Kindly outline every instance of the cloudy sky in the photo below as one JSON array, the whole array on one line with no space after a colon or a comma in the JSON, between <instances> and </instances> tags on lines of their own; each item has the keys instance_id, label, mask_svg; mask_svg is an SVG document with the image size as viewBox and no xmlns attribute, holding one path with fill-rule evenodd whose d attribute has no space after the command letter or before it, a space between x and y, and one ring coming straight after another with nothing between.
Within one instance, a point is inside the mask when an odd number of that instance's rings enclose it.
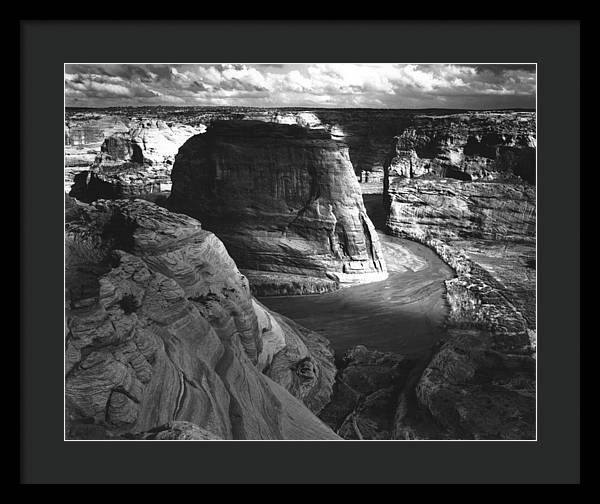
<instances>
[{"instance_id":1,"label":"cloudy sky","mask_svg":"<svg viewBox=\"0 0 600 504\"><path fill-rule=\"evenodd\" d=\"M401 64L320 64L65 64L65 100L67 106L95 107L157 105L193 106L318 107L421 108L534 108L536 85L535 65Z\"/></svg>"}]
</instances>

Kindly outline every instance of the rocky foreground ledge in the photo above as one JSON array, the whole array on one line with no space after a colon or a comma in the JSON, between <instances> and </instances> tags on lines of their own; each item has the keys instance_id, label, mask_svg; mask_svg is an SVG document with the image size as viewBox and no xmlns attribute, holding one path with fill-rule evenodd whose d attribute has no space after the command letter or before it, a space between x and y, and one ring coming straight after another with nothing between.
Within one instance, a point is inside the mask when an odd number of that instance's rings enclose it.
<instances>
[{"instance_id":1,"label":"rocky foreground ledge","mask_svg":"<svg viewBox=\"0 0 600 504\"><path fill-rule=\"evenodd\" d=\"M359 185L350 162L346 145L333 139L327 131L251 120L235 121L214 121L204 134L193 137L181 147L176 157L172 173L172 190L168 203L168 208L197 218L221 239L240 268L249 278L256 293L262 295L323 292L334 289L341 284L374 281L386 278L387 272L376 232L365 210Z\"/></svg>"},{"instance_id":2,"label":"rocky foreground ledge","mask_svg":"<svg viewBox=\"0 0 600 504\"><path fill-rule=\"evenodd\" d=\"M66 347L65 354L67 439L129 439L133 438L188 439L338 439L337 435L315 416L329 402L335 371L332 353L325 339L265 308L251 296L246 278L241 274L220 240L189 216L175 214L143 200L97 201L89 206L68 198L66 216Z\"/></svg>"}]
</instances>

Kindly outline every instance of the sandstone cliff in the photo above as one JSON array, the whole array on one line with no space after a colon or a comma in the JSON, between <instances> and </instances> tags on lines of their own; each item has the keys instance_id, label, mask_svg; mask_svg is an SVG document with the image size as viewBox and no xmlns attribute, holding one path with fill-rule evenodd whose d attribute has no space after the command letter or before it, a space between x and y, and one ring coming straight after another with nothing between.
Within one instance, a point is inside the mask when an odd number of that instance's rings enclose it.
<instances>
[{"instance_id":1,"label":"sandstone cliff","mask_svg":"<svg viewBox=\"0 0 600 504\"><path fill-rule=\"evenodd\" d=\"M129 119L113 115L96 114L92 117L88 117L84 120L68 119L65 123L65 167L86 166L93 162L101 145L108 136L118 133L123 133L129 131Z\"/></svg>"},{"instance_id":2,"label":"sandstone cliff","mask_svg":"<svg viewBox=\"0 0 600 504\"><path fill-rule=\"evenodd\" d=\"M150 165L171 165L179 148L187 139L196 134L201 133L198 129L188 126L160 120L144 120L140 122L134 122L127 132L114 134L105 139L95 164L106 166L123 164L127 162Z\"/></svg>"},{"instance_id":3,"label":"sandstone cliff","mask_svg":"<svg viewBox=\"0 0 600 504\"><path fill-rule=\"evenodd\" d=\"M491 240L500 243L511 243L518 242L534 244L536 216L535 209L535 187L527 184L517 184L486 182L469 183L446 178L420 179L412 179L401 177L388 177L390 186L385 197L388 211L386 224L393 234L400 231L404 236L421 240L428 236L445 241L468 240Z\"/></svg>"},{"instance_id":4,"label":"sandstone cliff","mask_svg":"<svg viewBox=\"0 0 600 504\"><path fill-rule=\"evenodd\" d=\"M473 112L457 110L347 109L292 109L228 107L200 107L176 109L155 107L144 107L137 112L144 118L189 125L200 130L216 121L225 120L256 120L286 124L294 124L314 129L326 129L334 138L345 141L349 148L349 156L357 175L364 181L382 183L384 169L390 152L390 143L394 137L403 135L406 140L413 143L418 165L438 165L436 169L446 169L448 156L464 157L464 166L470 165L477 171L493 171L495 164L499 167L513 165L517 171L526 171L531 164L528 158L532 153L531 136L535 136L535 113L527 111L491 111ZM127 123L132 120L128 109L104 109L88 113L67 111L68 125L75 131L85 130L89 132L97 131L101 124L97 122L99 114L117 118ZM105 137L115 133L107 123ZM500 131L500 139L487 134ZM503 128L509 136L501 139ZM419 132L419 138L409 139ZM498 157L493 152L499 147ZM408 152L414 148L409 145ZM440 156L434 153L439 150Z\"/></svg>"},{"instance_id":5,"label":"sandstone cliff","mask_svg":"<svg viewBox=\"0 0 600 504\"><path fill-rule=\"evenodd\" d=\"M500 180L517 181L521 179L530 183L535 183L535 115L531 113L512 113L472 112L439 116L418 115L414 117L410 123L394 140L394 149L386 161L385 168L391 177L396 175L412 178L429 174L438 177L445 177L463 180Z\"/></svg>"},{"instance_id":6,"label":"sandstone cliff","mask_svg":"<svg viewBox=\"0 0 600 504\"><path fill-rule=\"evenodd\" d=\"M117 115L98 113L82 116L67 114L67 119L64 128L65 135L64 150L65 157L64 162L64 181L65 191L68 195L74 182L76 175L88 169L94 162L105 139L113 134L127 132L129 128L129 119Z\"/></svg>"},{"instance_id":7,"label":"sandstone cliff","mask_svg":"<svg viewBox=\"0 0 600 504\"><path fill-rule=\"evenodd\" d=\"M535 437L535 186L535 143L528 126L515 122L512 115L498 116L495 127L485 118L485 133L472 121L466 131L454 123L455 119L444 118L437 124L431 121L396 138L386 168L384 200L387 208L386 226L388 233L422 242L433 249L455 270L457 277L446 282L447 298L450 309L446 333L410 391L404 390L400 398L393 431L396 438L491 439L531 439Z\"/></svg>"},{"instance_id":8,"label":"sandstone cliff","mask_svg":"<svg viewBox=\"0 0 600 504\"><path fill-rule=\"evenodd\" d=\"M327 280L333 284L384 279L387 274L377 235L365 210L361 193L344 144L336 141L324 130L246 120L242 121L215 121L205 134L193 137L182 146L176 158L172 173L173 184L169 204L172 209L196 217L222 240L240 268L252 279L268 273L272 283L291 286L290 278ZM315 285L324 285L315 280Z\"/></svg>"},{"instance_id":9,"label":"sandstone cliff","mask_svg":"<svg viewBox=\"0 0 600 504\"><path fill-rule=\"evenodd\" d=\"M266 309L251 296L248 283L215 235L202 229L199 222L187 216L172 213L149 202L138 200L98 201L89 206L68 198L66 214L66 348L65 352L67 437L120 438L128 437L167 439L337 439L336 435L315 416L329 400L335 372L332 352L323 338Z\"/></svg>"},{"instance_id":10,"label":"sandstone cliff","mask_svg":"<svg viewBox=\"0 0 600 504\"><path fill-rule=\"evenodd\" d=\"M131 121L127 130L114 133L106 137L89 169L74 175L70 195L82 201L89 202L102 198L107 199L135 196L170 190L171 185L170 174L174 158L180 146L190 137L202 131L193 127L160 120Z\"/></svg>"}]
</instances>

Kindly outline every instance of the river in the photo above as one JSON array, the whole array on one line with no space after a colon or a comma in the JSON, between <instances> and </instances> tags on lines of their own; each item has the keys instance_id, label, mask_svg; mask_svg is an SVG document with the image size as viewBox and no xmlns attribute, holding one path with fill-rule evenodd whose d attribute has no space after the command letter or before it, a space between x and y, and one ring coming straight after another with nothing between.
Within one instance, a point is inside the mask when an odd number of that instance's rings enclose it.
<instances>
[{"instance_id":1,"label":"river","mask_svg":"<svg viewBox=\"0 0 600 504\"><path fill-rule=\"evenodd\" d=\"M425 246L412 241L389 236L377 230L390 276L382 281L348 287L329 293L316 295L263 297L259 300L269 308L292 319L300 324L321 334L330 341L338 356L355 345L364 345L370 349L408 354L420 353L428 349L439 339L448 310L445 298L445 280L454 277L454 272L434 252ZM374 224L380 227L380 220L373 214ZM366 206L371 216L370 206Z\"/></svg>"}]
</instances>

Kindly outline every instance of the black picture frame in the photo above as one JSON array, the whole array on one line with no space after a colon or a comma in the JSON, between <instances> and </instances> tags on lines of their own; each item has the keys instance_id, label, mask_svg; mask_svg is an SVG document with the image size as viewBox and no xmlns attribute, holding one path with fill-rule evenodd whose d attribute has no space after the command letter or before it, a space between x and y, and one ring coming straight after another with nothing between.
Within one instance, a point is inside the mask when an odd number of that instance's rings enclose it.
<instances>
[{"instance_id":1,"label":"black picture frame","mask_svg":"<svg viewBox=\"0 0 600 504\"><path fill-rule=\"evenodd\" d=\"M580 277L579 264L580 242L580 102L580 23L574 21L104 21L22 21L21 26L21 407L21 483L579 483L580 475ZM204 443L64 442L63 437L63 263L63 181L58 170L63 161L63 64L69 62L386 62L537 63L538 101L538 441L370 442L210 442Z\"/></svg>"}]
</instances>

